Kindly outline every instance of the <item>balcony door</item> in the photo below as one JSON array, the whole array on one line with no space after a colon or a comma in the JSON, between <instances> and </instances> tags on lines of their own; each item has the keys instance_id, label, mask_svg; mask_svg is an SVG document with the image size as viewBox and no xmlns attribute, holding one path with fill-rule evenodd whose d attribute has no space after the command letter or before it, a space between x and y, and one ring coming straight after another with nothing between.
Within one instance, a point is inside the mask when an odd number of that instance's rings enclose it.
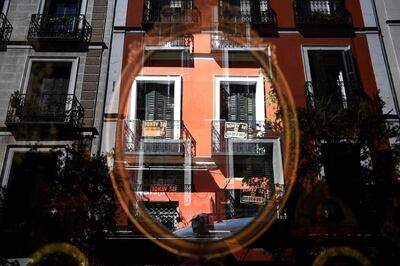
<instances>
[{"instance_id":1,"label":"balcony door","mask_svg":"<svg viewBox=\"0 0 400 266\"><path fill-rule=\"evenodd\" d=\"M42 30L48 33L53 33L57 35L76 32L79 22L78 16L80 12L81 5L80 0L50 0L46 2L44 8L44 16L42 19Z\"/></svg>"},{"instance_id":2,"label":"balcony door","mask_svg":"<svg viewBox=\"0 0 400 266\"><path fill-rule=\"evenodd\" d=\"M231 122L248 122L256 120L255 98L256 88L256 84L244 83L221 82L221 114L221 119Z\"/></svg>"},{"instance_id":3,"label":"balcony door","mask_svg":"<svg viewBox=\"0 0 400 266\"><path fill-rule=\"evenodd\" d=\"M70 81L72 62L51 62L35 61L31 63L31 70L26 91L26 100L24 107L25 117L29 119L40 119L40 121L46 121L50 119L52 121L63 121L66 115L67 101Z\"/></svg>"},{"instance_id":4,"label":"balcony door","mask_svg":"<svg viewBox=\"0 0 400 266\"><path fill-rule=\"evenodd\" d=\"M48 0L50 1L46 1L45 5L44 14L53 15L73 16L77 16L79 14L80 10L81 1L79 0Z\"/></svg>"},{"instance_id":5,"label":"balcony door","mask_svg":"<svg viewBox=\"0 0 400 266\"><path fill-rule=\"evenodd\" d=\"M356 71L350 50L308 50L309 74L309 78L312 82L313 95L317 101L319 99L328 102L330 106L334 109L346 108L350 97L355 92L357 84Z\"/></svg>"}]
</instances>

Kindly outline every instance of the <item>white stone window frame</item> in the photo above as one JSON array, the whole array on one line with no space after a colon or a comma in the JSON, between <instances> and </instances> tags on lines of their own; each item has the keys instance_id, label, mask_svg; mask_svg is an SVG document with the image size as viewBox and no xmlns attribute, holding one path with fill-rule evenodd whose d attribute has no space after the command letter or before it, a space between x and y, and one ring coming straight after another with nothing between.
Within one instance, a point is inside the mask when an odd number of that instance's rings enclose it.
<instances>
[{"instance_id":1,"label":"white stone window frame","mask_svg":"<svg viewBox=\"0 0 400 266\"><path fill-rule=\"evenodd\" d=\"M173 121L181 121L181 106L182 84L182 76L178 75L173 75L163 76L159 75L155 76L149 75L140 75L142 76L137 76L132 84L129 99L128 120L133 121L137 119L137 81L152 82L174 82L174 110ZM174 138L179 140L180 136L180 126L174 126Z\"/></svg>"},{"instance_id":2,"label":"white stone window frame","mask_svg":"<svg viewBox=\"0 0 400 266\"><path fill-rule=\"evenodd\" d=\"M316 50L331 51L335 50L342 51L346 51L351 50L351 49L350 45L303 45L301 46L302 52L302 57L304 68L304 73L305 81L308 82L312 82L312 78L310 65L308 53L310 51L318 51ZM344 86L341 86L341 93L343 100L343 107L347 109L347 97L346 93L345 88ZM314 91L313 91L312 87L311 87L309 92L314 95ZM314 105L314 102L312 102L312 105Z\"/></svg>"},{"instance_id":3,"label":"white stone window frame","mask_svg":"<svg viewBox=\"0 0 400 266\"><path fill-rule=\"evenodd\" d=\"M32 63L35 62L71 62L71 69L67 95L68 94L75 95L75 90L77 78L79 63L79 59L78 57L70 58L58 58L50 57L52 58L38 57L29 57L27 66L26 71L24 75L24 79L22 88L21 93L23 94L27 92L27 90L31 73ZM66 104L66 110L68 110L71 106L72 102L70 102Z\"/></svg>"},{"instance_id":4,"label":"white stone window frame","mask_svg":"<svg viewBox=\"0 0 400 266\"><path fill-rule=\"evenodd\" d=\"M260 76L214 76L214 120L220 120L220 96L221 98L220 88L221 82L241 83L245 84L249 83L256 84L256 92L255 96L256 102L255 101L256 116L255 120L260 121L264 121L266 117L265 114L265 94L264 77Z\"/></svg>"},{"instance_id":5,"label":"white stone window frame","mask_svg":"<svg viewBox=\"0 0 400 266\"><path fill-rule=\"evenodd\" d=\"M11 169L14 157L15 152L25 152L23 153L29 152L32 148L33 146L28 145L26 146L20 146L8 147L4 163L1 183L1 187L7 187L9 182L10 174ZM60 145L50 146L46 146L41 146L35 147L35 151L38 152L48 152L55 148L61 150L63 149Z\"/></svg>"}]
</instances>

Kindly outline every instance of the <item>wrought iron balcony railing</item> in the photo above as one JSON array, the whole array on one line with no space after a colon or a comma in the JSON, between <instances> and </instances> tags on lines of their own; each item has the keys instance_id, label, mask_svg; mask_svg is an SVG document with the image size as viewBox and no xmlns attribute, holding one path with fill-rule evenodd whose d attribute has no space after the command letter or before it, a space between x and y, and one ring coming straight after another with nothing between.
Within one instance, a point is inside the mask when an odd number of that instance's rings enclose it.
<instances>
[{"instance_id":1,"label":"wrought iron balcony railing","mask_svg":"<svg viewBox=\"0 0 400 266\"><path fill-rule=\"evenodd\" d=\"M195 141L181 120L163 120L153 121L131 120L126 120L124 123L124 146L125 152L142 152L146 154L157 155L168 155L175 154L189 156L195 155Z\"/></svg>"},{"instance_id":2,"label":"wrought iron balcony railing","mask_svg":"<svg viewBox=\"0 0 400 266\"><path fill-rule=\"evenodd\" d=\"M86 43L90 42L92 31L92 27L86 20L84 15L69 16L67 15L43 14L33 14L31 18L28 35L28 40L49 40L72 41Z\"/></svg>"},{"instance_id":3,"label":"wrought iron balcony railing","mask_svg":"<svg viewBox=\"0 0 400 266\"><path fill-rule=\"evenodd\" d=\"M346 109L351 101L355 100L358 96L359 92L358 83L356 82L340 82L338 81L334 83L330 82L312 82L310 81L305 83L305 93L307 97L307 107L314 109L318 105L323 105L328 108L332 111L337 111L341 109Z\"/></svg>"},{"instance_id":4,"label":"wrought iron balcony railing","mask_svg":"<svg viewBox=\"0 0 400 266\"><path fill-rule=\"evenodd\" d=\"M270 129L269 123L265 120L252 120L244 122L230 122L223 120L213 120L212 123L212 132L211 130L212 138L212 149L213 153L219 153L228 151L228 143L229 139L234 139L238 141L243 140L243 144L240 148L238 145L234 145L234 149L240 149L244 151L257 153L257 145L254 145L249 142L248 147L245 147L248 140L252 140L264 138L267 136L267 130Z\"/></svg>"},{"instance_id":5,"label":"wrought iron balcony railing","mask_svg":"<svg viewBox=\"0 0 400 266\"><path fill-rule=\"evenodd\" d=\"M240 23L263 24L274 24L274 17L270 9L269 0L255 0L249 1L245 3L241 3L240 6L233 4L231 0L220 0L219 17L221 22L226 23Z\"/></svg>"},{"instance_id":6,"label":"wrought iron balcony railing","mask_svg":"<svg viewBox=\"0 0 400 266\"><path fill-rule=\"evenodd\" d=\"M155 23L178 24L186 24L197 23L199 20L199 15L196 9L193 8L192 0L182 0L178 1L168 0L145 0L143 18L143 23L148 24Z\"/></svg>"},{"instance_id":7,"label":"wrought iron balcony railing","mask_svg":"<svg viewBox=\"0 0 400 266\"><path fill-rule=\"evenodd\" d=\"M297 24L323 24L342 25L350 23L348 14L345 8L344 0L295 0L294 3L295 19Z\"/></svg>"},{"instance_id":8,"label":"wrought iron balcony railing","mask_svg":"<svg viewBox=\"0 0 400 266\"><path fill-rule=\"evenodd\" d=\"M83 125L84 110L77 98L72 94L59 94L55 93L49 94L26 94L14 93L10 99L9 105L5 122L7 126L14 126L20 124L30 124L36 126L40 124L67 124L72 127L77 128Z\"/></svg>"},{"instance_id":9,"label":"wrought iron balcony railing","mask_svg":"<svg viewBox=\"0 0 400 266\"><path fill-rule=\"evenodd\" d=\"M6 17L3 13L0 13L0 43L3 42L9 41L11 34L13 28L12 27L10 23Z\"/></svg>"}]
</instances>

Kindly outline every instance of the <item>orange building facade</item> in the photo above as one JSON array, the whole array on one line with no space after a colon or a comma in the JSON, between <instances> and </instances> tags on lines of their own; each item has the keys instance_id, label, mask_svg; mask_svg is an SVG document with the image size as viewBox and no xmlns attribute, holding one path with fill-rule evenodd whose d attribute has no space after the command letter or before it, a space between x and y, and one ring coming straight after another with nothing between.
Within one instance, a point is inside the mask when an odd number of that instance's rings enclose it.
<instances>
[{"instance_id":1,"label":"orange building facade","mask_svg":"<svg viewBox=\"0 0 400 266\"><path fill-rule=\"evenodd\" d=\"M280 86L274 80L285 80L295 105L299 107L312 106L314 99L330 94L333 108L345 108L356 92L374 96L377 91L361 9L359 1L311 0L307 1L243 0L230 1L180 0L148 0L140 1L128 0L117 5L112 49L108 101L105 111L104 150L109 151L116 147L124 168L123 172L138 200L156 220L172 231L189 226L193 216L202 213L211 214L215 220L254 216L261 206L267 205L273 195L283 192L289 179L285 176L282 131L273 126L280 123L279 111L282 107L276 93ZM120 224L128 223L127 219L121 214ZM284 219L284 212L278 218Z\"/></svg>"}]
</instances>

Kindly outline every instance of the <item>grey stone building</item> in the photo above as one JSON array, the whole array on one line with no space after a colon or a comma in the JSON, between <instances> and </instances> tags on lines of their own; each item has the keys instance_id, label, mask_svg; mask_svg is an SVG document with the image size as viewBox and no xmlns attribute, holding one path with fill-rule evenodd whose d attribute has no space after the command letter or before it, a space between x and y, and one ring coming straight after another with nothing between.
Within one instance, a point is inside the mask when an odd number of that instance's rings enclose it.
<instances>
[{"instance_id":1,"label":"grey stone building","mask_svg":"<svg viewBox=\"0 0 400 266\"><path fill-rule=\"evenodd\" d=\"M400 113L399 107L400 93L400 48L399 44L400 38L400 2L395 0L365 0L360 2L363 15L363 19L367 30L367 39L374 71L375 77L381 97L385 103L384 111L390 119L398 120Z\"/></svg>"},{"instance_id":2,"label":"grey stone building","mask_svg":"<svg viewBox=\"0 0 400 266\"><path fill-rule=\"evenodd\" d=\"M99 0L0 0L0 148L0 182L2 187L17 191L19 185L29 183L18 167L26 159L25 152L34 146L43 154L43 165L47 165L46 154L50 149L73 143L79 135L94 135L95 137L91 144L91 153L98 152L99 148L107 80L109 53L111 45L111 31L113 20L115 1Z\"/></svg>"}]
</instances>

